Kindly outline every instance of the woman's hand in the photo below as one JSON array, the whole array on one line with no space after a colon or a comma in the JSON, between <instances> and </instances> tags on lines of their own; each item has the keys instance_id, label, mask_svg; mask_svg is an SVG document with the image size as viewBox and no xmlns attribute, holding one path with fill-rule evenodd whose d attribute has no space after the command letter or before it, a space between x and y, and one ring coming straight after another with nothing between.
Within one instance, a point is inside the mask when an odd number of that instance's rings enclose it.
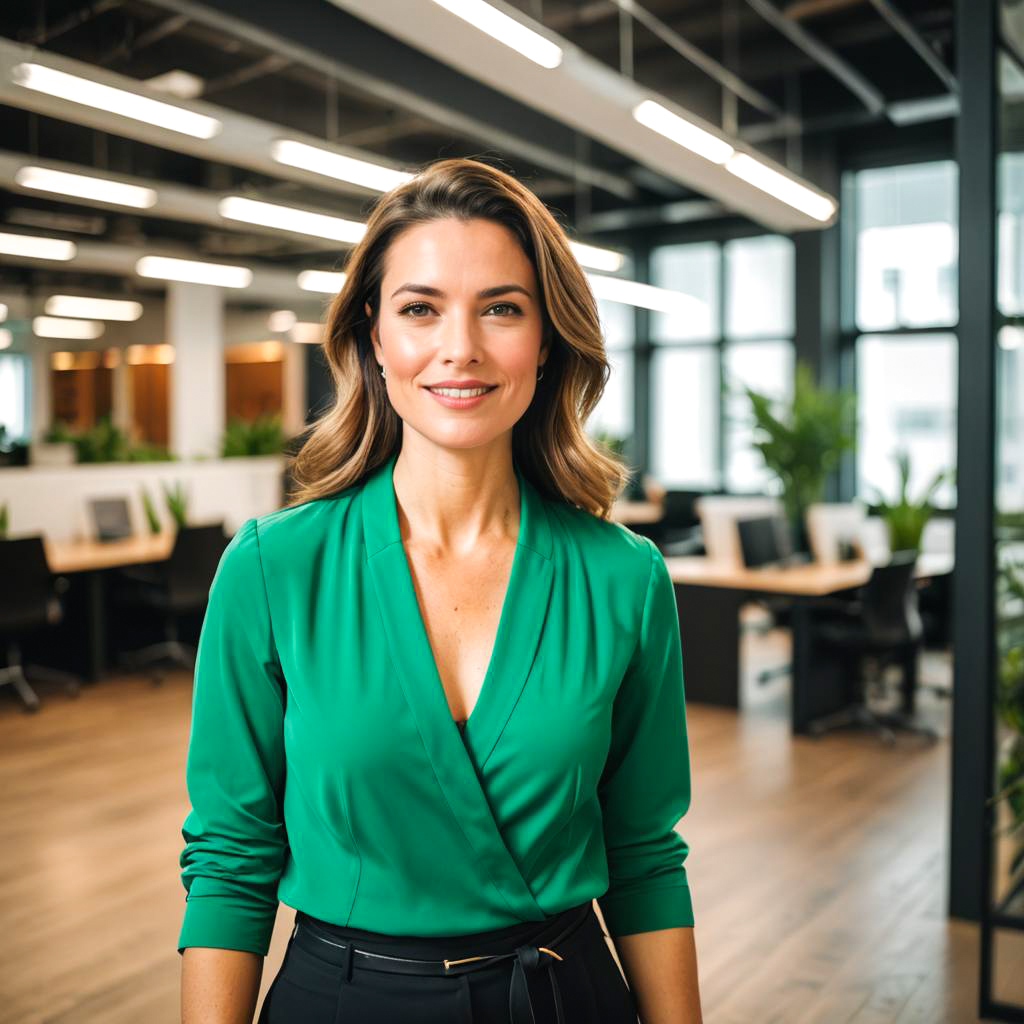
<instances>
[{"instance_id":1,"label":"woman's hand","mask_svg":"<svg viewBox=\"0 0 1024 1024\"><path fill-rule=\"evenodd\" d=\"M182 954L181 994L182 1024L252 1024L260 989L264 958L254 953L234 950L199 947L188 947Z\"/></svg>"},{"instance_id":2,"label":"woman's hand","mask_svg":"<svg viewBox=\"0 0 1024 1024\"><path fill-rule=\"evenodd\" d=\"M638 1008L641 1024L703 1024L699 993L694 929L690 927L671 928L620 936L613 939Z\"/></svg>"}]
</instances>

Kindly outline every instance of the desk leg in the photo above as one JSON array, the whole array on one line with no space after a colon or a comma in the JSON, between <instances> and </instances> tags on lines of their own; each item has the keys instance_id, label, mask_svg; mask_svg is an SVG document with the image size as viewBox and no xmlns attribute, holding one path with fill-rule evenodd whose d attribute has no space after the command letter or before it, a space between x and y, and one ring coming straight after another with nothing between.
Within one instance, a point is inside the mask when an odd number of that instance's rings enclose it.
<instances>
[{"instance_id":1,"label":"desk leg","mask_svg":"<svg viewBox=\"0 0 1024 1024\"><path fill-rule=\"evenodd\" d=\"M674 587L679 618L684 674L684 687L687 700L738 709L740 705L739 615L742 593L734 590L675 583Z\"/></svg>"},{"instance_id":2,"label":"desk leg","mask_svg":"<svg viewBox=\"0 0 1024 1024\"><path fill-rule=\"evenodd\" d=\"M105 593L103 571L93 570L87 573L88 580L87 591L87 607L86 612L88 633L86 659L86 678L92 682L98 681L102 676L106 668L106 634Z\"/></svg>"},{"instance_id":3,"label":"desk leg","mask_svg":"<svg viewBox=\"0 0 1024 1024\"><path fill-rule=\"evenodd\" d=\"M843 657L814 644L812 623L813 601L796 599L792 602L790 621L792 636L791 709L791 732L795 735L806 735L811 720L839 710L848 704L850 664Z\"/></svg>"}]
</instances>

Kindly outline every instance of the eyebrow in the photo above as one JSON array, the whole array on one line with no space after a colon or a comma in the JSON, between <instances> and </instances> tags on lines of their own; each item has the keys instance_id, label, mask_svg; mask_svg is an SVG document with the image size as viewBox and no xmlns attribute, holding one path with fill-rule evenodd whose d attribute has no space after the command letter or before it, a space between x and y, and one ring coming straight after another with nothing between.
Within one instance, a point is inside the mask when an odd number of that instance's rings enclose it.
<instances>
[{"instance_id":1,"label":"eyebrow","mask_svg":"<svg viewBox=\"0 0 1024 1024\"><path fill-rule=\"evenodd\" d=\"M489 287L477 293L477 298L484 299L494 297L512 292L518 292L532 299L533 297L529 290L520 285L512 283ZM444 297L445 293L441 290L428 285L412 283L406 283L399 287L391 296L392 298L404 291L436 297Z\"/></svg>"}]
</instances>

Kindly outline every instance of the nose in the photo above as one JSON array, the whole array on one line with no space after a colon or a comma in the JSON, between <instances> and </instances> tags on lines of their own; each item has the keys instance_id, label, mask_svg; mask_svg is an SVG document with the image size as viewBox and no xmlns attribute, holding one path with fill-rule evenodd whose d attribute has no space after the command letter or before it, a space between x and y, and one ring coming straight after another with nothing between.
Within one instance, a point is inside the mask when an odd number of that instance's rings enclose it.
<instances>
[{"instance_id":1,"label":"nose","mask_svg":"<svg viewBox=\"0 0 1024 1024\"><path fill-rule=\"evenodd\" d=\"M480 354L480 326L474 312L455 310L444 321L438 335L438 356L443 360L461 364L469 361Z\"/></svg>"}]
</instances>

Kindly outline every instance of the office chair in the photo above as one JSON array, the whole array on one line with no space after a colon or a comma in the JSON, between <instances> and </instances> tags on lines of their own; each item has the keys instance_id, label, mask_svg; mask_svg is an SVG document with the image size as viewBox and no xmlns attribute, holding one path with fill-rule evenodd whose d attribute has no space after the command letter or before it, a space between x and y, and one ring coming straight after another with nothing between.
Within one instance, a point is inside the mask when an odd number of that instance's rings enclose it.
<instances>
[{"instance_id":1,"label":"office chair","mask_svg":"<svg viewBox=\"0 0 1024 1024\"><path fill-rule=\"evenodd\" d=\"M917 556L916 552L896 552L887 564L875 566L868 582L861 587L858 600L848 604L845 615L814 625L815 640L851 654L851 662L856 672L857 700L845 708L809 722L808 733L818 737L831 730L848 726L864 728L881 735L886 743L894 743L897 730L925 737L933 742L938 739L938 733L932 728L913 721L902 713L878 713L867 705L868 687L880 685L886 665L894 661L902 665L906 685L910 659L916 658L921 648L923 632L918 606L914 572ZM867 656L875 661L875 675L867 680L862 670L862 660Z\"/></svg>"},{"instance_id":2,"label":"office chair","mask_svg":"<svg viewBox=\"0 0 1024 1024\"><path fill-rule=\"evenodd\" d=\"M230 539L225 533L223 523L199 526L185 526L178 529L170 555L164 562L121 569L118 586L114 590L114 600L135 606L141 605L160 613L165 639L122 655L119 660L120 666L133 672L147 667L154 686L162 682L165 674L156 666L167 661L189 669L195 668L196 648L180 641L178 625L179 615L205 608L213 579L221 557Z\"/></svg>"},{"instance_id":3,"label":"office chair","mask_svg":"<svg viewBox=\"0 0 1024 1024\"><path fill-rule=\"evenodd\" d=\"M80 694L80 681L77 677L48 667L22 664L20 646L17 638L25 633L59 623L63 617L63 608L58 595L68 589L66 577L54 577L49 568L42 534L18 538L0 539L0 579L4 579L4 586L0 588L0 634L6 638L6 664L0 668L0 686L11 684L21 699L26 712L39 711L40 700L27 678L29 674L45 680L64 683L68 694L74 696Z\"/></svg>"}]
</instances>

